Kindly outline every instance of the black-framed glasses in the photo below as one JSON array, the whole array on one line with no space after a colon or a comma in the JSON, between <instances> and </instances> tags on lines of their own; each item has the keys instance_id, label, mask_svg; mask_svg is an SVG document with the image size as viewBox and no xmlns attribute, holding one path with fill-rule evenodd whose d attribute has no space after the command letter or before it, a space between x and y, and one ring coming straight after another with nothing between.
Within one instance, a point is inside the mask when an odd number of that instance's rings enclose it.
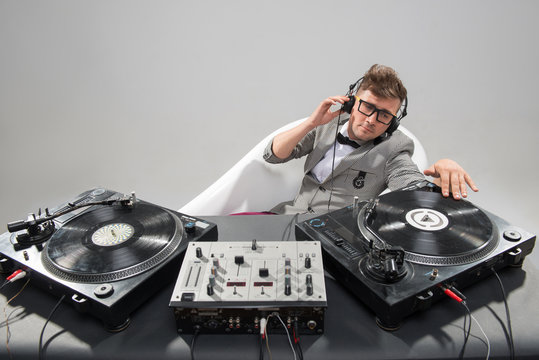
<instances>
[{"instance_id":1,"label":"black-framed glasses","mask_svg":"<svg viewBox=\"0 0 539 360\"><path fill-rule=\"evenodd\" d=\"M385 125L389 125L394 118L398 117L396 116L386 110L378 109L375 105L365 101L356 96L356 99L359 100L358 111L364 115L371 116L375 112L377 112L376 120L381 123Z\"/></svg>"}]
</instances>

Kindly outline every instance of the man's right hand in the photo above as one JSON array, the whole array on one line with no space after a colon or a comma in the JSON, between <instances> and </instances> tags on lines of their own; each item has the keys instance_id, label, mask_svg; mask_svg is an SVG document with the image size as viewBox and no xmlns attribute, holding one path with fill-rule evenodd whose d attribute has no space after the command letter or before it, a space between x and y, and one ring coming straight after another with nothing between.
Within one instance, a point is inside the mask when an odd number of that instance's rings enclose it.
<instances>
[{"instance_id":1,"label":"man's right hand","mask_svg":"<svg viewBox=\"0 0 539 360\"><path fill-rule=\"evenodd\" d=\"M340 108L335 111L331 111L331 107L338 104L342 104L350 99L346 96L332 96L322 101L311 115L306 120L295 127L279 134L274 137L272 148L274 155L281 159L285 159L289 157L296 146L309 132L318 126L326 124L337 117L341 112Z\"/></svg>"},{"instance_id":2,"label":"man's right hand","mask_svg":"<svg viewBox=\"0 0 539 360\"><path fill-rule=\"evenodd\" d=\"M331 111L331 107L338 104L343 104L350 99L346 96L332 96L322 101L312 114L311 114L307 120L312 126L312 128L329 123L332 120L338 116L341 112L340 108L335 111Z\"/></svg>"}]
</instances>

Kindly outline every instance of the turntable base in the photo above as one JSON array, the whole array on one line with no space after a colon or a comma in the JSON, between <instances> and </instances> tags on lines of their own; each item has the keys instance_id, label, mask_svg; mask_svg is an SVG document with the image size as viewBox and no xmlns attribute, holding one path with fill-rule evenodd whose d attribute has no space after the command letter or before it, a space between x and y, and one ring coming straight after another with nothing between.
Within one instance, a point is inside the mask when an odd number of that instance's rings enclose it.
<instances>
[{"instance_id":1,"label":"turntable base","mask_svg":"<svg viewBox=\"0 0 539 360\"><path fill-rule=\"evenodd\" d=\"M18 269L24 269L32 279L32 283L57 296L62 296L80 312L88 313L102 320L106 329L112 332L122 331L128 326L131 312L147 300L164 285L173 281L181 264L182 257L189 241L217 240L217 229L214 224L137 199L133 206L113 205L96 205L76 211L69 212L54 219L54 232L43 244L20 247L18 236L25 231L0 234L0 272L10 273ZM87 204L121 198L122 194L107 189L92 189L53 209L50 214L60 214L76 205Z\"/></svg>"},{"instance_id":2,"label":"turntable base","mask_svg":"<svg viewBox=\"0 0 539 360\"><path fill-rule=\"evenodd\" d=\"M435 302L446 297L439 285L451 285L461 289L491 275L493 270L514 266L521 267L525 257L532 252L535 242L535 235L512 225L500 218L476 207L466 200L457 201L449 198L443 198L439 193L420 190L408 190L389 193L381 196L374 202L365 202L310 219L296 225L296 240L312 240L322 242L325 269L361 300L376 314L377 324L384 330L397 330L403 319L415 312L429 308Z\"/></svg>"}]
</instances>

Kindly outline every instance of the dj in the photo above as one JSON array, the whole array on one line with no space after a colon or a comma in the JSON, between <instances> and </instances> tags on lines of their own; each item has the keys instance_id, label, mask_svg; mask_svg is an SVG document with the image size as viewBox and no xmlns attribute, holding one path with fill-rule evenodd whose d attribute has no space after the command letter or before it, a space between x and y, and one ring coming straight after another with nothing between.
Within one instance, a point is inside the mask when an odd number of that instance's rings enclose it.
<instances>
[{"instance_id":1,"label":"dj","mask_svg":"<svg viewBox=\"0 0 539 360\"><path fill-rule=\"evenodd\" d=\"M327 212L353 204L355 195L361 200L367 200L376 197L386 189L396 190L426 179L424 175L433 177L436 184L441 187L443 196L448 197L451 191L454 199L458 200L462 197L467 197L467 185L474 191L479 191L472 179L462 167L454 161L449 159L439 160L422 174L411 158L414 150L413 141L397 129L400 121L406 114L407 92L397 74L392 68L376 64L371 67L360 80L351 86L348 96L333 96L324 100L306 120L294 128L276 135L265 149L264 158L268 163L281 163L308 155L304 166L305 174L299 192L294 200L277 205L271 211L277 213ZM331 106L341 104L340 109L331 112ZM336 143L337 121L340 125ZM352 90L360 83L355 96ZM351 116L344 118L344 112L349 112Z\"/></svg>"}]
</instances>

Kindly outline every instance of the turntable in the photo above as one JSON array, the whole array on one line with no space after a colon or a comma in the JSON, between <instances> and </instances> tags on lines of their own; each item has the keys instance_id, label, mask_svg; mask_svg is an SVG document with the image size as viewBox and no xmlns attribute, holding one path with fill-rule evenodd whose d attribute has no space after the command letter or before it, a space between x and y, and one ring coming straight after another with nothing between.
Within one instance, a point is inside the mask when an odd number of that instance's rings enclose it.
<instances>
[{"instance_id":1,"label":"turntable","mask_svg":"<svg viewBox=\"0 0 539 360\"><path fill-rule=\"evenodd\" d=\"M32 279L32 283L56 295L63 295L78 310L101 319L108 331L121 331L129 324L129 314L163 286L173 280L189 241L217 240L217 229L214 224L137 199L133 194L127 197L114 191L103 189L94 189L81 194L71 201L43 214L31 215L28 220L8 224L9 232L0 235L0 270L5 273L20 269L25 270Z\"/></svg>"},{"instance_id":2,"label":"turntable","mask_svg":"<svg viewBox=\"0 0 539 360\"><path fill-rule=\"evenodd\" d=\"M306 221L296 225L296 239L301 240L313 240L322 242L324 263L327 270L375 313L377 325L386 330L397 330L404 318L417 311L427 309L435 302L444 297L443 288L450 285L460 290L492 274L492 270L498 270L507 266L521 267L524 259L534 248L535 236L473 205L468 201L442 197L431 184L388 193L368 202L358 202L352 205Z\"/></svg>"}]
</instances>

